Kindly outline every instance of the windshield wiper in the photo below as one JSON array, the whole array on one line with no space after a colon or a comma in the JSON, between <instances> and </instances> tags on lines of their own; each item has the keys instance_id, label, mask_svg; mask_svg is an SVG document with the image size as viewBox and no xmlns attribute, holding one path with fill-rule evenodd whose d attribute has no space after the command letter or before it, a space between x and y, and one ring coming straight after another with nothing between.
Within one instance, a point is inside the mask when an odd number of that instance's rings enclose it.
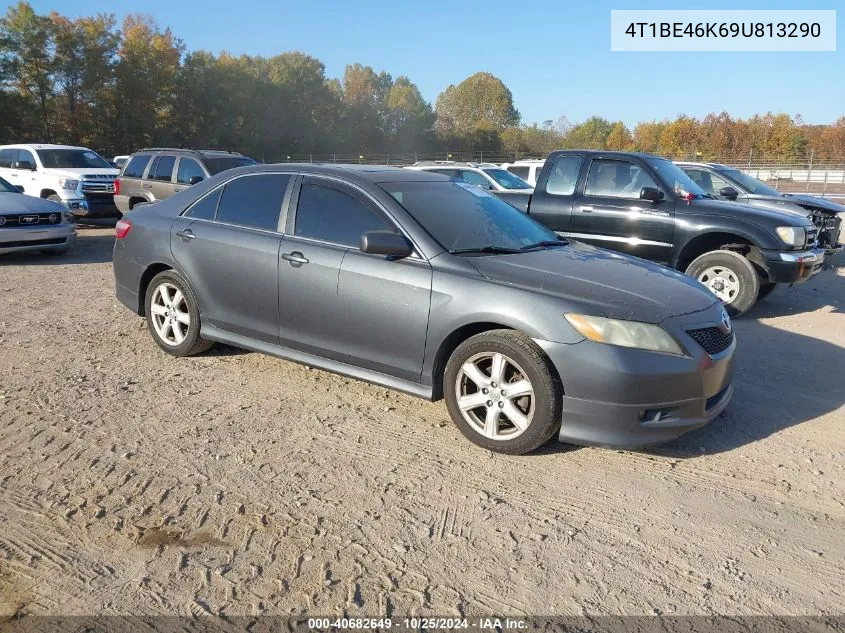
<instances>
[{"instance_id":1,"label":"windshield wiper","mask_svg":"<svg viewBox=\"0 0 845 633\"><path fill-rule=\"evenodd\" d=\"M519 248L523 251L535 248L543 248L553 246L557 246L569 244L567 240L561 238L557 240L546 240L542 241L529 245Z\"/></svg>"},{"instance_id":2,"label":"windshield wiper","mask_svg":"<svg viewBox=\"0 0 845 633\"><path fill-rule=\"evenodd\" d=\"M503 247L489 245L476 248L459 249L448 251L452 254L477 253L502 254L511 254L518 253L522 250Z\"/></svg>"}]
</instances>

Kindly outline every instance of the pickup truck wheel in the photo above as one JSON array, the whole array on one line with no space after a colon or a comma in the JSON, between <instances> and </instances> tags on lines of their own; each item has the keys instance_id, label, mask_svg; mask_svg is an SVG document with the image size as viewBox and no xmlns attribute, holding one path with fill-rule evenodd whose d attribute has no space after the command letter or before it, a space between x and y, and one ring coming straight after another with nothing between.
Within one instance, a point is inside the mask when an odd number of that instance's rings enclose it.
<instances>
[{"instance_id":1,"label":"pickup truck wheel","mask_svg":"<svg viewBox=\"0 0 845 633\"><path fill-rule=\"evenodd\" d=\"M722 301L727 311L733 316L739 316L752 307L757 300L760 288L760 278L752 263L739 253L725 250L707 252L694 260L686 270L686 274L696 279L704 285Z\"/></svg>"},{"instance_id":2,"label":"pickup truck wheel","mask_svg":"<svg viewBox=\"0 0 845 633\"><path fill-rule=\"evenodd\" d=\"M766 297L776 288L778 284L770 282L761 282L760 289L758 295L758 301Z\"/></svg>"},{"instance_id":3,"label":"pickup truck wheel","mask_svg":"<svg viewBox=\"0 0 845 633\"><path fill-rule=\"evenodd\" d=\"M469 338L454 351L447 363L444 376L444 389L446 402L451 418L463 435L476 444L491 451L517 455L532 451L551 438L561 424L562 388L542 350L526 335L510 330L492 330Z\"/></svg>"}]
</instances>

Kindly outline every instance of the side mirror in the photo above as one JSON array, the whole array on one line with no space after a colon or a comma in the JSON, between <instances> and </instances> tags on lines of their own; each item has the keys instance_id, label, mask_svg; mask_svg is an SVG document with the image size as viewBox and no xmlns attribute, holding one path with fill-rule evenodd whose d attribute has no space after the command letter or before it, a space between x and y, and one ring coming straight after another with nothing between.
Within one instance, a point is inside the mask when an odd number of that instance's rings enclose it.
<instances>
[{"instance_id":1,"label":"side mirror","mask_svg":"<svg viewBox=\"0 0 845 633\"><path fill-rule=\"evenodd\" d=\"M730 200L736 200L739 195L738 191L734 188L729 186L726 186L721 189L719 193L721 196Z\"/></svg>"},{"instance_id":2,"label":"side mirror","mask_svg":"<svg viewBox=\"0 0 845 633\"><path fill-rule=\"evenodd\" d=\"M24 186L20 185L16 185L14 186L19 192L23 193L24 191Z\"/></svg>"},{"instance_id":3,"label":"side mirror","mask_svg":"<svg viewBox=\"0 0 845 633\"><path fill-rule=\"evenodd\" d=\"M194 185L204 180L205 179L201 176L191 176L188 183L190 185Z\"/></svg>"},{"instance_id":4,"label":"side mirror","mask_svg":"<svg viewBox=\"0 0 845 633\"><path fill-rule=\"evenodd\" d=\"M35 171L36 167L32 162L27 160L21 161L16 161L13 166L14 169L26 170L31 171Z\"/></svg>"},{"instance_id":5,"label":"side mirror","mask_svg":"<svg viewBox=\"0 0 845 633\"><path fill-rule=\"evenodd\" d=\"M409 256L413 250L413 246L405 236L400 234L389 231L370 231L361 235L360 242L360 251L366 253L390 256L396 258L403 258Z\"/></svg>"},{"instance_id":6,"label":"side mirror","mask_svg":"<svg viewBox=\"0 0 845 633\"><path fill-rule=\"evenodd\" d=\"M647 200L651 202L656 202L660 201L665 197L662 191L656 188L652 187L643 187L640 192L640 199Z\"/></svg>"}]
</instances>

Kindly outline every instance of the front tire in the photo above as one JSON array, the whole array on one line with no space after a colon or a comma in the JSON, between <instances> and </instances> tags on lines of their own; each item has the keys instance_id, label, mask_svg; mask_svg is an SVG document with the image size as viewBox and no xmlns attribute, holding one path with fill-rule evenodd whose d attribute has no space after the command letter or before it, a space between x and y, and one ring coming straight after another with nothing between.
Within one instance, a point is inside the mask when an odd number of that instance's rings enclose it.
<instances>
[{"instance_id":1,"label":"front tire","mask_svg":"<svg viewBox=\"0 0 845 633\"><path fill-rule=\"evenodd\" d=\"M463 435L475 444L492 451L515 455L530 452L549 440L559 428L561 423L562 387L546 356L532 340L523 334L510 330L492 330L469 338L454 351L447 363L444 376L444 395L451 418Z\"/></svg>"},{"instance_id":2,"label":"front tire","mask_svg":"<svg viewBox=\"0 0 845 633\"><path fill-rule=\"evenodd\" d=\"M752 263L739 253L726 250L719 250L705 253L694 260L684 272L703 284L720 299L731 316L739 316L752 307L757 300L760 289L760 278Z\"/></svg>"},{"instance_id":3,"label":"front tire","mask_svg":"<svg viewBox=\"0 0 845 633\"><path fill-rule=\"evenodd\" d=\"M168 270L160 273L153 278L148 286L145 299L145 311L148 328L157 344L169 354L179 357L196 355L209 349L214 343L200 338L200 319L197 302L189 285L177 271Z\"/></svg>"}]
</instances>

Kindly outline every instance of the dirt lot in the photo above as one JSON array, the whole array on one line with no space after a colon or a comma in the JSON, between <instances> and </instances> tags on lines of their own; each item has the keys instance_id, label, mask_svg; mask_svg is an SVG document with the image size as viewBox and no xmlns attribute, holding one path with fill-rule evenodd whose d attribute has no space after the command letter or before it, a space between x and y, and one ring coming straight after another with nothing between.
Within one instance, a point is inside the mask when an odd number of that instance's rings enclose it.
<instances>
[{"instance_id":1,"label":"dirt lot","mask_svg":"<svg viewBox=\"0 0 845 633\"><path fill-rule=\"evenodd\" d=\"M121 613L334 614L819 614L842 613L845 600L845 271L827 272L800 288L781 288L736 325L740 338L735 398L726 415L702 430L653 452L629 452L550 445L534 455L517 458L493 455L466 442L450 422L443 403L430 403L268 357L224 347L193 359L173 359L159 350L141 322L113 299L110 230L82 229L77 252L65 257L17 256L0 259L0 615Z\"/></svg>"}]
</instances>

